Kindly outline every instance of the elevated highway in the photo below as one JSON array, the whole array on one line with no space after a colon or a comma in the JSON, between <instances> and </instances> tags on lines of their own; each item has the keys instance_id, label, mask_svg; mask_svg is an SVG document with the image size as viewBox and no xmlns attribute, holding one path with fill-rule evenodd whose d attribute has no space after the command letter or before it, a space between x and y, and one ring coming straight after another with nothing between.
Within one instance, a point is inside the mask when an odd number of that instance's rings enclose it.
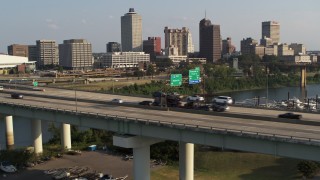
<instances>
[{"instance_id":1,"label":"elevated highway","mask_svg":"<svg viewBox=\"0 0 320 180\"><path fill-rule=\"evenodd\" d=\"M121 135L114 138L116 145L133 148L136 156L135 159L137 163L144 164L147 162L149 145L164 140L171 140L180 142L181 153L180 170L183 177L190 177L185 179L193 179L193 161L190 161L191 155L193 151L193 144L199 144L217 147L224 149L230 149L261 153L294 158L320 161L320 128L319 124L320 120L319 114L307 113L303 113L305 123L287 122L289 121L281 122L275 117L281 112L273 110L251 109L246 108L232 107L232 111L228 113L199 113L181 112L163 109L152 109L136 106L137 102L141 101L142 98L85 92L46 88L46 92L23 90L9 90L5 89L3 93L0 93L0 113L9 116L19 116L35 120L58 122L65 124L108 130ZM135 178L143 177L148 177L149 171L135 166ZM123 105L107 103L112 99L120 97L128 102L127 106ZM26 95L23 99L11 99L9 93L15 91ZM192 173L188 174L191 167Z\"/></svg>"}]
</instances>

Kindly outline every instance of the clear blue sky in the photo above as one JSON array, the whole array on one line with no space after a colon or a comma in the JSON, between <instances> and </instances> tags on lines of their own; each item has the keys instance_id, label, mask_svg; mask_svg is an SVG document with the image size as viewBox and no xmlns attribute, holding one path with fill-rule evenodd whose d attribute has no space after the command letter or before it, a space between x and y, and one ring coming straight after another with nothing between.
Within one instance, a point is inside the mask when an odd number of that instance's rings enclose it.
<instances>
[{"instance_id":1,"label":"clear blue sky","mask_svg":"<svg viewBox=\"0 0 320 180\"><path fill-rule=\"evenodd\" d=\"M143 22L143 40L150 36L157 36L164 37L163 28L167 26L174 28L188 27L191 31L196 51L199 47L198 42L199 38L198 31L198 27L199 21L205 16L205 9L207 16L213 23L221 25L221 34L223 39L230 36L239 51L240 45L240 40L247 37L251 37L258 40L261 38L261 22L272 20L279 21L281 25L281 42L291 43L293 42L304 43L308 50L320 50L320 0L314 0L205 0L93 0L1 0L0 5L0 52L7 52L7 46L11 44L34 44L37 39L46 39L55 40L60 45L64 39L81 38L87 39L92 44L94 52L105 52L106 42L113 41L121 42L120 17L126 13L131 6L142 16Z\"/></svg>"}]
</instances>

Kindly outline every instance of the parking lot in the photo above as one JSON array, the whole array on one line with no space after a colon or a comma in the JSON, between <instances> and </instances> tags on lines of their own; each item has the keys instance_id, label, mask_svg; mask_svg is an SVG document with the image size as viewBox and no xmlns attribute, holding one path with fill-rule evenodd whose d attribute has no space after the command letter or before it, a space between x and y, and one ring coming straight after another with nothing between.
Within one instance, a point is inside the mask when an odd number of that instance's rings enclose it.
<instances>
[{"instance_id":1,"label":"parking lot","mask_svg":"<svg viewBox=\"0 0 320 180\"><path fill-rule=\"evenodd\" d=\"M52 176L47 175L43 172L46 170L60 168L68 168L78 166L84 167L88 167L92 171L100 172L104 174L110 174L114 177L122 177L128 174L128 180L133 179L133 164L132 160L123 160L121 156L116 156L108 154L103 151L92 151L88 152L84 152L80 155L65 155L61 158L52 159L52 160L39 164L34 167L23 170L13 174L1 174L0 179L13 180L29 179L36 180L52 180Z\"/></svg>"}]
</instances>

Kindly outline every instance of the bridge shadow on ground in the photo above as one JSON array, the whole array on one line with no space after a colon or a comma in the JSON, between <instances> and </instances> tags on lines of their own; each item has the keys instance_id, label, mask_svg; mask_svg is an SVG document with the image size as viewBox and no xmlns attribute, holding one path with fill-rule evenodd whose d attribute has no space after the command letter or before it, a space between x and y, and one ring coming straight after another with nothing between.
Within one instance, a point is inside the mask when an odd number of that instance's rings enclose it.
<instances>
[{"instance_id":1,"label":"bridge shadow on ground","mask_svg":"<svg viewBox=\"0 0 320 180\"><path fill-rule=\"evenodd\" d=\"M251 180L258 180L256 179L263 180L268 180L272 179L273 180L287 180L298 179L302 179L302 177L297 170L297 164L300 160L285 158L279 158L275 157L276 159L274 165L256 168L257 169L252 169L252 172L248 174L244 174L239 176L240 179Z\"/></svg>"}]
</instances>

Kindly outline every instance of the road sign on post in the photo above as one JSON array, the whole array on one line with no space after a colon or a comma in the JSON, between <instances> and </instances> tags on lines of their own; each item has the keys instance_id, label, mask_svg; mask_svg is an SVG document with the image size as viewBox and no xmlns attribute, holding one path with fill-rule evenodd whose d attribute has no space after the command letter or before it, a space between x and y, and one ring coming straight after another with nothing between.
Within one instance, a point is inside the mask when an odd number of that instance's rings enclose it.
<instances>
[{"instance_id":1,"label":"road sign on post","mask_svg":"<svg viewBox=\"0 0 320 180\"><path fill-rule=\"evenodd\" d=\"M194 69L190 69L189 72L189 84L196 84L200 82L200 68L198 67Z\"/></svg>"},{"instance_id":2,"label":"road sign on post","mask_svg":"<svg viewBox=\"0 0 320 180\"><path fill-rule=\"evenodd\" d=\"M182 74L171 74L170 82L170 86L181 86L182 84Z\"/></svg>"},{"instance_id":3,"label":"road sign on post","mask_svg":"<svg viewBox=\"0 0 320 180\"><path fill-rule=\"evenodd\" d=\"M34 81L33 84L34 87L37 87L38 86L38 82L36 81Z\"/></svg>"}]
</instances>

